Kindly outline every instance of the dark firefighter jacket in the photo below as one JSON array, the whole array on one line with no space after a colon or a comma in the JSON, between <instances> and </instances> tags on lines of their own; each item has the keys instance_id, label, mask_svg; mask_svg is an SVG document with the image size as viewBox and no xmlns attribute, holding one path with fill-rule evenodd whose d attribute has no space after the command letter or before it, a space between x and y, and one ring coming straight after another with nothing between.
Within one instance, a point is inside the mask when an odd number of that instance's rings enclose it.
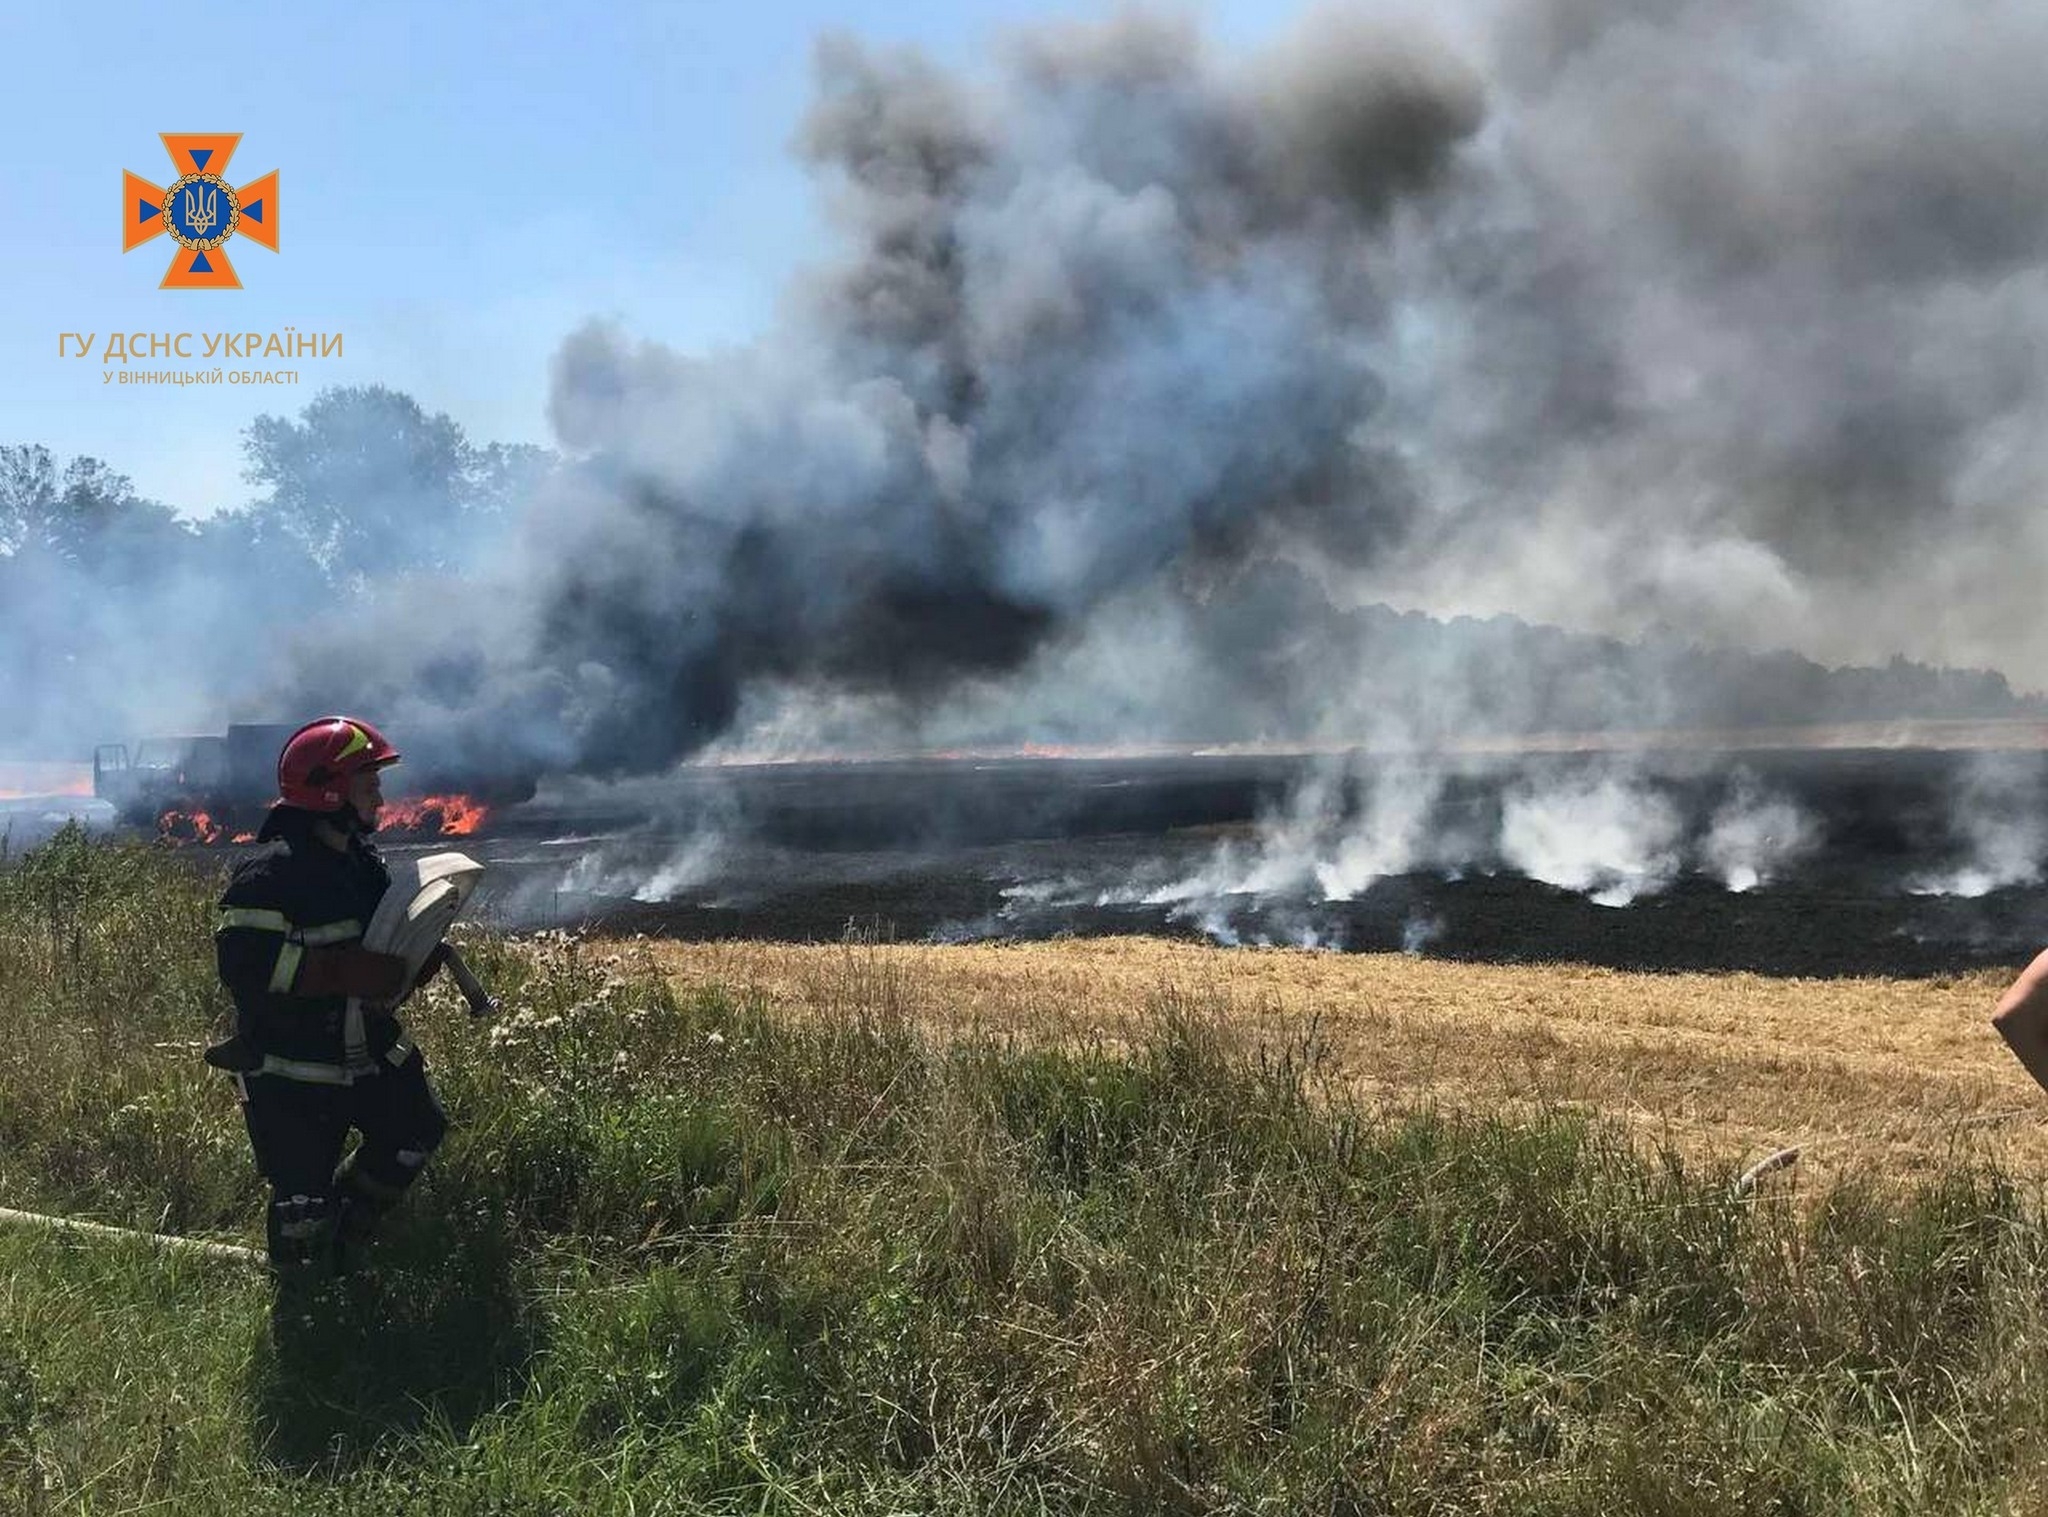
<instances>
[{"instance_id":1,"label":"dark firefighter jacket","mask_svg":"<svg viewBox=\"0 0 2048 1517\"><path fill-rule=\"evenodd\" d=\"M312 835L315 814L281 805L271 811L258 835L259 847L237 866L220 901L221 914L215 935L218 971L236 1006L237 1035L262 1061L260 1073L315 1083L344 1084L406 1061L414 1046L395 1016L352 1005L348 996L294 993L306 950L358 944L391 878L375 848L359 836L341 853Z\"/></svg>"}]
</instances>

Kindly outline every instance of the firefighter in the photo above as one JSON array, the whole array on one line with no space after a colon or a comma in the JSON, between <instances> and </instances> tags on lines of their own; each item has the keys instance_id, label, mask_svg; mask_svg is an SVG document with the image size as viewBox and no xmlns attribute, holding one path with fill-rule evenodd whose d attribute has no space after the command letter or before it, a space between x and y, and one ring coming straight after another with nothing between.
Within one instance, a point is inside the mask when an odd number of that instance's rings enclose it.
<instances>
[{"instance_id":1,"label":"firefighter","mask_svg":"<svg viewBox=\"0 0 2048 1517\"><path fill-rule=\"evenodd\" d=\"M371 839L382 803L381 772L401 755L368 721L336 715L308 723L286 740L278 764L278 797L258 835L258 848L236 868L222 899L216 942L218 972L236 1007L236 1035L206 1052L208 1062L234 1073L257 1168L271 1187L266 1233L270 1264L281 1281L302 1280L326 1262L341 1270L356 1260L382 1216L412 1184L446 1131L445 1117L425 1073L422 1056L395 1016L395 1004L407 990L407 961L364 949L360 939L391 879ZM342 1151L352 1128L361 1140L345 1161ZM439 955L429 959L422 981L438 967Z\"/></svg>"}]
</instances>

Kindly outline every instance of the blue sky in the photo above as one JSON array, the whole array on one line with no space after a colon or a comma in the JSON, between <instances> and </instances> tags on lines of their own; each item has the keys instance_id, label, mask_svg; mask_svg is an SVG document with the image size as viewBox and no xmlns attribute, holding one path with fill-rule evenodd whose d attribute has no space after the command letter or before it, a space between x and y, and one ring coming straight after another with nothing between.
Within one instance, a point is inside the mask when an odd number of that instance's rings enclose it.
<instances>
[{"instance_id":1,"label":"blue sky","mask_svg":"<svg viewBox=\"0 0 2048 1517\"><path fill-rule=\"evenodd\" d=\"M1104 15L1108 4L1034 5L1018 0L780 0L760 5L650 4L595 7L369 2L347 5L162 4L18 9L0 28L11 77L0 115L10 146L9 190L35 230L10 239L8 295L0 305L0 439L104 457L147 493L195 516L244 499L239 433L257 413L296 411L325 383L388 382L462 422L474 440L546 441L547 361L563 334L594 314L687 350L741 342L763 327L790 272L830 251L809 184L787 148L808 101L812 41L835 27L883 44L915 44L939 61L976 67L1004 31L1050 17ZM166 185L174 175L159 133L239 130L243 135L226 177L237 184L280 170L280 254L238 238L228 244L243 290L159 291L172 246L164 237L123 255L115 222L120 170ZM124 387L101 382L105 333L282 329L345 333L345 359L298 364L302 384L282 389ZM1224 47L1261 40L1290 12L1236 1L1197 10ZM89 361L57 356L61 332L101 334Z\"/></svg>"}]
</instances>

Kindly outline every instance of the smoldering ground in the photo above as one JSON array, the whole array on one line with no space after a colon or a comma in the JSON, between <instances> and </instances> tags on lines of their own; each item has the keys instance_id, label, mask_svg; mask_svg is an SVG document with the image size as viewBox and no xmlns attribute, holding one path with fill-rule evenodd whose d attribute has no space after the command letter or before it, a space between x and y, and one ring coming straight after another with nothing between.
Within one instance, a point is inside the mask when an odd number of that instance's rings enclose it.
<instances>
[{"instance_id":1,"label":"smoldering ground","mask_svg":"<svg viewBox=\"0 0 2048 1517\"><path fill-rule=\"evenodd\" d=\"M2038 795L2048 768L2040 756L1863 750L1694 755L1350 756L1317 760L1275 755L911 761L692 769L674 778L545 795L494 833L465 843L492 864L484 911L510 927L591 925L677 937L835 940L849 933L934 942L1145 932L1249 944L1790 974L1941 974L2030 958L2048 898L2037 866L1994 876L2012 852L1983 844Z\"/></svg>"}]
</instances>

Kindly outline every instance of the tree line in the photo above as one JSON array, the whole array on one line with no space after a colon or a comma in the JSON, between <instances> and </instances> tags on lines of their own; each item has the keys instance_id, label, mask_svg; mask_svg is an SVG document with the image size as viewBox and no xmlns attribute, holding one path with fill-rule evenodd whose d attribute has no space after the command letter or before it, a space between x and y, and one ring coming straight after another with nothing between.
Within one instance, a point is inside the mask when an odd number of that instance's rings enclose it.
<instances>
[{"instance_id":1,"label":"tree line","mask_svg":"<svg viewBox=\"0 0 2048 1517\"><path fill-rule=\"evenodd\" d=\"M140 493L131 478L92 456L61 459L44 445L0 445L0 691L7 696L8 722L0 751L51 758L84 752L95 742L190 725L201 711L266 716L238 704L261 700L285 665L283 649L316 618L371 600L379 583L407 573L459 570L466 552L558 466L551 451L530 445L472 442L454 420L389 387L327 388L293 417L262 415L243 433L242 454L250 497L195 521Z\"/></svg>"},{"instance_id":2,"label":"tree line","mask_svg":"<svg viewBox=\"0 0 2048 1517\"><path fill-rule=\"evenodd\" d=\"M458 568L453 557L477 527L501 516L555 466L549 450L527 444L473 443L447 414L426 412L412 397L381 385L323 390L296 418L261 415L243 435L244 475L257 494L200 520L181 519L171 508L138 494L130 477L87 455L60 462L48 447L32 444L0 445L0 607L7 581L60 565L88 573L107 587L133 586L196 554L224 566L260 550L266 572L344 590L393 572Z\"/></svg>"}]
</instances>

